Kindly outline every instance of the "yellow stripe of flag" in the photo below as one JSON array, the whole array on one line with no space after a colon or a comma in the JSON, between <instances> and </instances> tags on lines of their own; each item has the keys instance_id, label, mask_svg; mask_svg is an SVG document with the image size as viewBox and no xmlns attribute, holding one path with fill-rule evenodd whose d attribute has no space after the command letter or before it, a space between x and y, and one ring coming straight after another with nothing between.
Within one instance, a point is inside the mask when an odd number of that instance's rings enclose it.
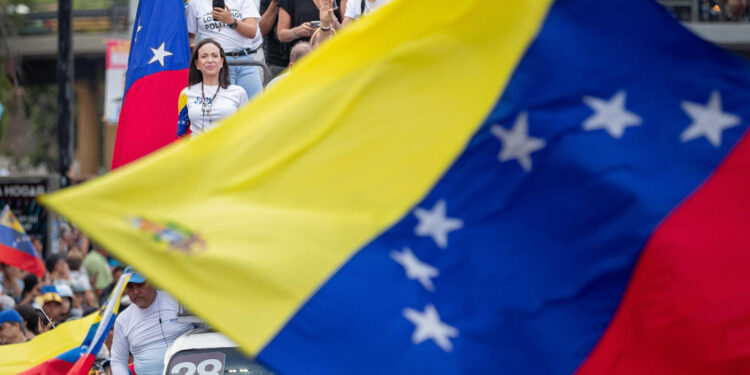
<instances>
[{"instance_id":1,"label":"yellow stripe of flag","mask_svg":"<svg viewBox=\"0 0 750 375\"><path fill-rule=\"evenodd\" d=\"M12 211L8 205L6 205L0 214L0 225L6 226L11 228L17 232L26 234L22 225L15 217L12 212Z\"/></svg>"},{"instance_id":2,"label":"yellow stripe of flag","mask_svg":"<svg viewBox=\"0 0 750 375\"><path fill-rule=\"evenodd\" d=\"M179 97L178 100L178 112L182 110L182 109L186 107L188 101L187 96L188 95L184 92L181 92Z\"/></svg>"},{"instance_id":3,"label":"yellow stripe of flag","mask_svg":"<svg viewBox=\"0 0 750 375\"><path fill-rule=\"evenodd\" d=\"M550 4L549 0L502 1L498 0L398 0L345 30L295 67L292 74L212 132L171 147L95 181L45 197L43 203L71 219L116 256L133 265L251 353L257 353L329 277L361 247L405 214L430 188L455 159L499 97L517 63L540 27Z\"/></svg>"},{"instance_id":4,"label":"yellow stripe of flag","mask_svg":"<svg viewBox=\"0 0 750 375\"><path fill-rule=\"evenodd\" d=\"M80 319L61 324L51 331L39 335L30 341L18 344L0 346L0 375L6 375L17 374L79 346L93 324L101 317L95 313Z\"/></svg>"}]
</instances>

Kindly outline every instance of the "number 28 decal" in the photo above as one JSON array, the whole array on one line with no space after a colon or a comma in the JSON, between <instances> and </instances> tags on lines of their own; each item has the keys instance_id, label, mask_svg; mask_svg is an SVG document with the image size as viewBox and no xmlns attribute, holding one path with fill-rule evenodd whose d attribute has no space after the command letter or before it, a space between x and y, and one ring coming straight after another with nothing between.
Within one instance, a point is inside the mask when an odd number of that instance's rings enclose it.
<instances>
[{"instance_id":1,"label":"number 28 decal","mask_svg":"<svg viewBox=\"0 0 750 375\"><path fill-rule=\"evenodd\" d=\"M193 353L175 356L170 362L169 374L174 375L219 375L223 374L225 358L225 354L220 352L207 352L205 353Z\"/></svg>"}]
</instances>

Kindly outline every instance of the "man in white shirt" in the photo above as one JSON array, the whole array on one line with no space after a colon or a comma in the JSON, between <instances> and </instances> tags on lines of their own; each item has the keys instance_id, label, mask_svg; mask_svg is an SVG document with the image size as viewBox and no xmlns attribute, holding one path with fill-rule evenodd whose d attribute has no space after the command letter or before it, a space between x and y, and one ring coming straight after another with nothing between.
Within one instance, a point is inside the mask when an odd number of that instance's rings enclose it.
<instances>
[{"instance_id":1,"label":"man in white shirt","mask_svg":"<svg viewBox=\"0 0 750 375\"><path fill-rule=\"evenodd\" d=\"M162 291L158 291L146 281L142 275L133 272L132 267L128 267L125 271L133 273L125 289L126 293L130 299L131 305L117 316L114 327L114 336L111 354L111 367L114 375L129 375L128 364L129 353L133 354L135 371L139 375L161 375L163 371L163 361L166 350L174 341L179 336L193 328L192 324L179 323L177 320L178 304L172 297Z\"/></svg>"}]
</instances>

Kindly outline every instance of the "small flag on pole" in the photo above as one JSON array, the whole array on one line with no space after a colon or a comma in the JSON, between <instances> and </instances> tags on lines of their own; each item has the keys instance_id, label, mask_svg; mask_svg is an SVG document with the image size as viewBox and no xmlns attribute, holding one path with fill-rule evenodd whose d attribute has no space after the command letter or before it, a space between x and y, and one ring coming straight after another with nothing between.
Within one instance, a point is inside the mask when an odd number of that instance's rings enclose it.
<instances>
[{"instance_id":1,"label":"small flag on pole","mask_svg":"<svg viewBox=\"0 0 750 375\"><path fill-rule=\"evenodd\" d=\"M26 375L85 375L89 373L95 359L114 324L119 309L123 291L131 275L129 272L121 276L106 303L93 317L87 333L83 338L78 347L66 351L18 374ZM33 348L34 340L23 345L28 345ZM45 334L53 334L59 327ZM3 367L0 363L0 372Z\"/></svg>"},{"instance_id":2,"label":"small flag on pole","mask_svg":"<svg viewBox=\"0 0 750 375\"><path fill-rule=\"evenodd\" d=\"M0 214L0 263L4 263L32 273L39 277L43 277L45 272L45 267L40 255L36 252L30 239L26 234L20 222L16 219L8 205L6 205Z\"/></svg>"},{"instance_id":3,"label":"small flag on pole","mask_svg":"<svg viewBox=\"0 0 750 375\"><path fill-rule=\"evenodd\" d=\"M110 297L100 313L98 325L93 325L89 334L93 333L93 337L87 337L81 347L81 356L67 373L69 375L84 375L88 374L102 346L113 326L119 310L123 291L132 274L128 273L122 275L119 279Z\"/></svg>"},{"instance_id":4,"label":"small flag on pole","mask_svg":"<svg viewBox=\"0 0 750 375\"><path fill-rule=\"evenodd\" d=\"M85 317L58 325L52 330L38 335L32 340L24 343L0 346L0 368L0 375L15 375L47 362L48 367L57 368L54 363L59 355L77 349L90 330L91 326L97 318L97 314L91 314ZM72 367L72 362L60 360L60 370L55 374L63 374Z\"/></svg>"}]
</instances>

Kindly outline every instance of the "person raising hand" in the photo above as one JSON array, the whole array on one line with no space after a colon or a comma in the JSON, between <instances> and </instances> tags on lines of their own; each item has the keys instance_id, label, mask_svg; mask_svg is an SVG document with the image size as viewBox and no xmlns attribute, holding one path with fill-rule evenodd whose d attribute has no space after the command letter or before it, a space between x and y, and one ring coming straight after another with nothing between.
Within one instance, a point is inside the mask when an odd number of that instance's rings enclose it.
<instances>
[{"instance_id":1,"label":"person raising hand","mask_svg":"<svg viewBox=\"0 0 750 375\"><path fill-rule=\"evenodd\" d=\"M297 40L309 41L311 37L318 27L335 27L340 24L340 14L338 10L338 5L335 0L278 0L279 12L277 28L277 34L281 42L293 42ZM324 24L327 20L329 22L324 26Z\"/></svg>"}]
</instances>

